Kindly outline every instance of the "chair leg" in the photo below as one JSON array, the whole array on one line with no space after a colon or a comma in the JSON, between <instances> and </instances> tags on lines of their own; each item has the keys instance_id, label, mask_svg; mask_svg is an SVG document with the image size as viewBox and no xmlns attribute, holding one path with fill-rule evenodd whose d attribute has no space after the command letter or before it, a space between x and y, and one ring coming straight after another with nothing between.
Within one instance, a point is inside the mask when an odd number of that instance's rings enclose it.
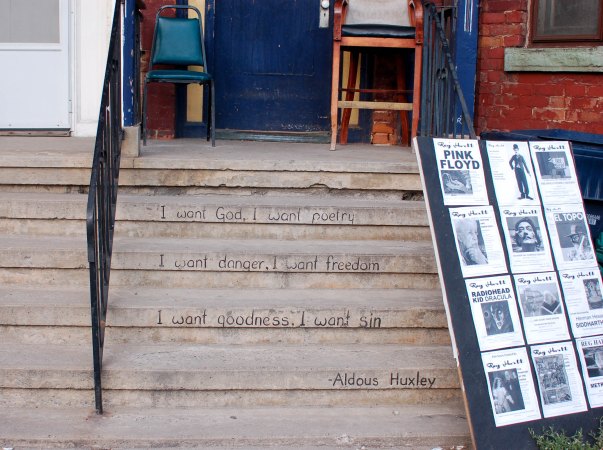
<instances>
[{"instance_id":1,"label":"chair leg","mask_svg":"<svg viewBox=\"0 0 603 450\"><path fill-rule=\"evenodd\" d=\"M407 89L406 82L406 77L404 59L404 54L398 54L396 58L396 68L397 76L396 80L397 84L397 90L403 90ZM408 146L410 144L410 140L409 119L407 111L399 111L401 130L400 137L402 145ZM396 100L401 103L407 103L407 96L405 93L401 93Z\"/></svg>"},{"instance_id":2,"label":"chair leg","mask_svg":"<svg viewBox=\"0 0 603 450\"><path fill-rule=\"evenodd\" d=\"M210 107L211 109L210 116L211 124L210 122L211 135L211 139L212 147L215 147L215 91L214 82L212 79L210 82Z\"/></svg>"},{"instance_id":3,"label":"chair leg","mask_svg":"<svg viewBox=\"0 0 603 450\"><path fill-rule=\"evenodd\" d=\"M417 137L420 110L421 92L421 82L422 60L422 47L418 45L415 49L414 73L413 88L413 100L412 123L411 141L416 135Z\"/></svg>"},{"instance_id":4,"label":"chair leg","mask_svg":"<svg viewBox=\"0 0 603 450\"><path fill-rule=\"evenodd\" d=\"M332 82L331 93L331 108L330 112L331 118L331 137L330 150L335 150L337 138L338 110L339 89L340 71L340 60L341 56L340 52L341 46L339 41L334 41L333 48Z\"/></svg>"},{"instance_id":5,"label":"chair leg","mask_svg":"<svg viewBox=\"0 0 603 450\"><path fill-rule=\"evenodd\" d=\"M147 92L148 84L146 80L144 82L143 93L143 97L142 124L143 146L146 146L147 136Z\"/></svg>"},{"instance_id":6,"label":"chair leg","mask_svg":"<svg viewBox=\"0 0 603 450\"><path fill-rule=\"evenodd\" d=\"M206 141L209 142L210 138L211 122L210 124L211 106L211 89L209 83L201 84L204 93L207 86L207 96L208 94L207 103L207 109L206 113L204 110L204 114L203 116L206 122Z\"/></svg>"},{"instance_id":7,"label":"chair leg","mask_svg":"<svg viewBox=\"0 0 603 450\"><path fill-rule=\"evenodd\" d=\"M350 60L346 93L345 98L346 101L352 101L354 98L354 92L352 91L356 86L357 76L359 61L359 51L355 50L350 50ZM343 108L341 117L340 140L340 144L347 144L349 124L352 110L351 108Z\"/></svg>"}]
</instances>

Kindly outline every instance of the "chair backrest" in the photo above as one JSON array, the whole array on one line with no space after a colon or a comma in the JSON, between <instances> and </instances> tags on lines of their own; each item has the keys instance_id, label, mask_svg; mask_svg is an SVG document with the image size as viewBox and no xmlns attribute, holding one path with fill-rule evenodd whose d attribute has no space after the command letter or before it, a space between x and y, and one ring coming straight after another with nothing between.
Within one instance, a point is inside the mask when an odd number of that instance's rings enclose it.
<instances>
[{"instance_id":1,"label":"chair backrest","mask_svg":"<svg viewBox=\"0 0 603 450\"><path fill-rule=\"evenodd\" d=\"M348 0L348 9L345 21L345 25L383 25L406 26L411 26L411 22L409 16L409 11L408 0Z\"/></svg>"},{"instance_id":2,"label":"chair backrest","mask_svg":"<svg viewBox=\"0 0 603 450\"><path fill-rule=\"evenodd\" d=\"M151 64L164 64L188 66L190 65L205 66L205 60L203 40L203 33L200 18L163 17L159 15L166 7L160 9L157 14L151 58Z\"/></svg>"}]
</instances>

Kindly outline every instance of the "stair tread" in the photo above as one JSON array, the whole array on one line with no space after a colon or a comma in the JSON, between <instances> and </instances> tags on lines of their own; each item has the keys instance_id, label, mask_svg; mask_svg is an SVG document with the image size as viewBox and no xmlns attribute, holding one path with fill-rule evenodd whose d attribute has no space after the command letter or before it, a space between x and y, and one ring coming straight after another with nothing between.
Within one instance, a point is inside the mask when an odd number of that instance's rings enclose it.
<instances>
[{"instance_id":1,"label":"stair tread","mask_svg":"<svg viewBox=\"0 0 603 450\"><path fill-rule=\"evenodd\" d=\"M426 252L433 253L433 247L430 241L405 242L372 240L304 240L257 239L216 239L150 238L116 237L114 241L114 252L126 252L130 251L151 252L167 248L177 250L186 249L194 251L223 251L229 248L247 250L268 249L277 248L281 251L295 250L297 254L307 254L319 251L327 253L336 253L327 249L334 248L341 251L357 250L353 253L384 254L395 254L409 252ZM0 250L26 248L68 250L78 249L82 250L81 243L85 242L85 236L19 235L0 234ZM88 250L85 245L83 249Z\"/></svg>"},{"instance_id":2,"label":"stair tread","mask_svg":"<svg viewBox=\"0 0 603 450\"><path fill-rule=\"evenodd\" d=\"M246 206L250 205L273 206L310 207L315 206L328 207L344 207L348 206L363 208L392 208L425 211L425 205L424 201L381 199L377 198L367 199L352 197L331 197L320 194L289 195L219 194L202 194L182 196L168 195L139 195L128 193L118 195L118 207L123 204L138 203L145 204L168 203L177 205L200 204L219 206L223 204ZM19 192L6 192L0 191L0 201L18 203L26 202L31 203L37 202L48 204L86 206L88 195L75 193Z\"/></svg>"},{"instance_id":3,"label":"stair tread","mask_svg":"<svg viewBox=\"0 0 603 450\"><path fill-rule=\"evenodd\" d=\"M199 371L208 370L261 372L266 371L336 369L368 370L386 368L426 369L431 368L452 369L454 365L451 346L439 345L356 344L260 344L244 345L169 343L143 345L131 343L113 344L108 340L105 345L104 370L109 372L118 370L131 371ZM91 366L91 348L85 345L59 345L50 343L44 346L12 343L0 345L0 371L19 369L39 369L88 371Z\"/></svg>"},{"instance_id":4,"label":"stair tread","mask_svg":"<svg viewBox=\"0 0 603 450\"><path fill-rule=\"evenodd\" d=\"M221 307L238 308L268 308L297 307L321 309L343 308L409 310L418 309L444 310L440 290L434 289L244 289L171 289L117 288L111 291L112 306L117 308L128 307L193 307L201 305L205 307Z\"/></svg>"},{"instance_id":5,"label":"stair tread","mask_svg":"<svg viewBox=\"0 0 603 450\"><path fill-rule=\"evenodd\" d=\"M443 310L440 289L254 289L193 289L177 288L153 289L141 287L111 287L109 308L144 308L217 307L240 308L309 307L318 309L345 308L410 310L419 309ZM14 287L2 286L0 290L0 307L38 306L71 308L76 307L89 307L89 289L85 287Z\"/></svg>"},{"instance_id":6,"label":"stair tread","mask_svg":"<svg viewBox=\"0 0 603 450\"><path fill-rule=\"evenodd\" d=\"M48 446L52 443L76 442L80 445L100 445L104 447L132 448L220 446L232 448L241 446L267 448L276 448L280 445L292 448L307 446L326 448L359 447L375 448L396 447L428 448L469 444L469 430L461 402L447 402L439 405L403 405L391 407L306 407L210 408L147 408L142 410L122 407L111 407L101 416L88 409L80 408L4 408L0 410L0 435L5 445L24 446L28 444Z\"/></svg>"},{"instance_id":7,"label":"stair tread","mask_svg":"<svg viewBox=\"0 0 603 450\"><path fill-rule=\"evenodd\" d=\"M263 253L288 252L294 252L298 254L312 254L316 252L335 254L342 252L373 254L384 254L391 255L411 253L423 254L428 251L430 256L433 252L433 246L429 241L409 242L399 242L372 240L366 241L344 240L293 240L263 239L200 239L138 238L115 238L114 247L116 252L126 252L130 251L145 252L154 252L168 248L171 251L183 250L196 251L233 251L237 252L254 251L259 251Z\"/></svg>"},{"instance_id":8,"label":"stair tread","mask_svg":"<svg viewBox=\"0 0 603 450\"><path fill-rule=\"evenodd\" d=\"M410 148L375 148L375 146L361 145L350 146L340 150L338 155L329 155L324 146L320 145L274 142L245 141L245 150L241 152L241 144L237 141L221 141L218 145L219 149L209 149L195 145L194 140L178 140L155 141L144 149L143 157L132 160L134 167L144 169L188 169L263 171L284 171L288 172L305 171L313 172L410 173L418 173L418 163Z\"/></svg>"}]
</instances>

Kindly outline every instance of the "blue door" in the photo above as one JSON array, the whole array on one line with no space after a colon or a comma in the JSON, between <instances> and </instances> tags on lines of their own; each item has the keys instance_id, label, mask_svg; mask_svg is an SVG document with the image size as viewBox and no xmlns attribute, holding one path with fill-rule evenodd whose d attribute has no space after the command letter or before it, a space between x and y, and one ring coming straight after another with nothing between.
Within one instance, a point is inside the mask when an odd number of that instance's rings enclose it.
<instances>
[{"instance_id":1,"label":"blue door","mask_svg":"<svg viewBox=\"0 0 603 450\"><path fill-rule=\"evenodd\" d=\"M228 132L241 133L300 135L309 138L320 136L327 137L329 126L332 38L330 16L326 23L320 0L208 0L207 30L211 37L208 43L212 71L216 80L216 129ZM320 27L321 11L323 22Z\"/></svg>"}]
</instances>

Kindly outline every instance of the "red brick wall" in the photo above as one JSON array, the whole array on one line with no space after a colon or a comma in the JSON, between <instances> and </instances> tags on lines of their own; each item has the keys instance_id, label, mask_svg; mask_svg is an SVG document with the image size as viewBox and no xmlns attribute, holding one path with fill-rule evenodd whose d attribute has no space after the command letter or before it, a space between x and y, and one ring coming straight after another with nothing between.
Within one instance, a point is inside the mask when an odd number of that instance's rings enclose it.
<instances>
[{"instance_id":1,"label":"red brick wall","mask_svg":"<svg viewBox=\"0 0 603 450\"><path fill-rule=\"evenodd\" d=\"M603 133L603 74L526 72L504 72L504 49L508 47L524 47L526 43L528 24L528 0L480 0L478 56L475 119L478 132L487 130L544 129L558 128L595 133Z\"/></svg>"},{"instance_id":2,"label":"red brick wall","mask_svg":"<svg viewBox=\"0 0 603 450\"><path fill-rule=\"evenodd\" d=\"M174 84L150 83L148 89L147 112L147 126L150 139L170 139L174 137L175 121L175 89ZM166 4L171 4L176 3L172 0L145 0L146 9L142 10L143 18L141 25L141 44L142 54L141 69L143 80L148 68L148 64L150 56L156 13L159 7Z\"/></svg>"}]
</instances>

